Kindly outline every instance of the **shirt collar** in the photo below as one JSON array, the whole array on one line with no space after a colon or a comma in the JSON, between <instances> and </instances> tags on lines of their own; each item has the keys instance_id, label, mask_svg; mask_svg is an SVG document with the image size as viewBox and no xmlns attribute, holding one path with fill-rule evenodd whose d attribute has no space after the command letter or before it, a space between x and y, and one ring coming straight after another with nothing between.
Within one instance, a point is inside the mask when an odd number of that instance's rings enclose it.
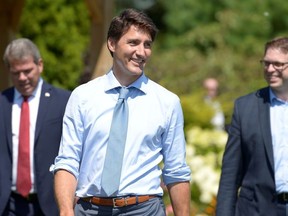
<instances>
[{"instance_id":1,"label":"shirt collar","mask_svg":"<svg viewBox=\"0 0 288 216\"><path fill-rule=\"evenodd\" d=\"M148 79L143 72L141 76L134 82L128 86L126 87L133 87L138 89L146 94L147 92L147 87ZM121 85L114 75L112 68L106 75L107 77L107 85L105 87L105 91L109 91L118 87L121 87Z\"/></svg>"},{"instance_id":2,"label":"shirt collar","mask_svg":"<svg viewBox=\"0 0 288 216\"><path fill-rule=\"evenodd\" d=\"M278 98L277 97L274 93L272 89L270 87L269 90L270 102L272 106L283 104L287 103L286 102Z\"/></svg>"}]
</instances>

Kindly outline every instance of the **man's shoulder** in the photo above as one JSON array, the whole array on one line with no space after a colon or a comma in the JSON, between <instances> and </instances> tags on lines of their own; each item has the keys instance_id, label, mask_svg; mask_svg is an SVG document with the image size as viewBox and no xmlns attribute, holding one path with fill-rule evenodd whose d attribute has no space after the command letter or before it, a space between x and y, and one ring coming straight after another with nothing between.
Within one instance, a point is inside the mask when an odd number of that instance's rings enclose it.
<instances>
[{"instance_id":1,"label":"man's shoulder","mask_svg":"<svg viewBox=\"0 0 288 216\"><path fill-rule=\"evenodd\" d=\"M235 101L236 106L242 107L246 109L247 111L248 107L255 107L256 105L257 104L266 105L270 103L269 94L269 87L265 87L249 93L245 95L238 97Z\"/></svg>"},{"instance_id":2,"label":"man's shoulder","mask_svg":"<svg viewBox=\"0 0 288 216\"><path fill-rule=\"evenodd\" d=\"M265 88L261 88L255 91L248 93L245 95L243 95L237 98L238 101L245 100L255 100L261 98L267 99L269 96L269 87L263 87Z\"/></svg>"},{"instance_id":3,"label":"man's shoulder","mask_svg":"<svg viewBox=\"0 0 288 216\"><path fill-rule=\"evenodd\" d=\"M3 100L4 99L12 103L13 101L14 91L14 87L10 87L8 88L3 90L0 95L0 100Z\"/></svg>"},{"instance_id":4,"label":"man's shoulder","mask_svg":"<svg viewBox=\"0 0 288 216\"><path fill-rule=\"evenodd\" d=\"M49 83L45 82L43 82L42 91L49 92L55 92L60 95L64 97L69 97L71 93L71 91L63 88L57 87Z\"/></svg>"},{"instance_id":5,"label":"man's shoulder","mask_svg":"<svg viewBox=\"0 0 288 216\"><path fill-rule=\"evenodd\" d=\"M105 90L109 84L108 83L107 77L106 75L102 75L104 76L97 77L89 81L78 86L73 90L73 94L76 94L81 95L84 97L90 98L91 96L101 92L105 91Z\"/></svg>"},{"instance_id":6,"label":"man's shoulder","mask_svg":"<svg viewBox=\"0 0 288 216\"><path fill-rule=\"evenodd\" d=\"M169 97L173 97L177 98L178 96L176 94L165 87L154 81L150 79L148 79L148 85L149 89L153 90L156 93L162 94L167 96Z\"/></svg>"},{"instance_id":7,"label":"man's shoulder","mask_svg":"<svg viewBox=\"0 0 288 216\"><path fill-rule=\"evenodd\" d=\"M65 89L57 87L54 87L55 91L59 92L61 95L70 96L71 92L70 90Z\"/></svg>"},{"instance_id":8,"label":"man's shoulder","mask_svg":"<svg viewBox=\"0 0 288 216\"><path fill-rule=\"evenodd\" d=\"M14 92L14 87L10 87L5 89L1 92L1 95L7 95L15 93Z\"/></svg>"}]
</instances>

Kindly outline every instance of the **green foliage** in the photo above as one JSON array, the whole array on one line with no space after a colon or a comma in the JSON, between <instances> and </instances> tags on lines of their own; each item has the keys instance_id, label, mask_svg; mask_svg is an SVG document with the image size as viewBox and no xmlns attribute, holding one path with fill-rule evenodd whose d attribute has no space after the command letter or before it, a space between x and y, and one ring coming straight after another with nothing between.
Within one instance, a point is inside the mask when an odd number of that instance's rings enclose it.
<instances>
[{"instance_id":1,"label":"green foliage","mask_svg":"<svg viewBox=\"0 0 288 216\"><path fill-rule=\"evenodd\" d=\"M160 1L164 8L167 12L164 16L164 21L173 33L180 35L184 33L189 29L192 29L202 24L202 23L206 23L210 22L215 19L214 16L214 11L219 9L218 8L222 6L217 1L213 4L209 1L194 1L188 0L174 1L172 5L170 1L160 0Z\"/></svg>"},{"instance_id":2,"label":"green foliage","mask_svg":"<svg viewBox=\"0 0 288 216\"><path fill-rule=\"evenodd\" d=\"M83 1L69 0L60 0L54 1L44 0L40 1L36 0L27 0L22 14L19 33L19 37L26 37L32 40L38 45L44 61L44 70L43 77L49 82L57 86L69 89L73 89L76 85L83 67L82 55L87 46L89 38L89 27L88 11Z\"/></svg>"},{"instance_id":3,"label":"green foliage","mask_svg":"<svg viewBox=\"0 0 288 216\"><path fill-rule=\"evenodd\" d=\"M214 113L213 109L209 105L204 102L203 95L201 94L192 94L190 95L185 95L181 96L181 102L184 115L185 129L185 130L189 130L191 127L195 126L199 126L203 128L212 128L212 126L209 120L213 117Z\"/></svg>"},{"instance_id":4,"label":"green foliage","mask_svg":"<svg viewBox=\"0 0 288 216\"><path fill-rule=\"evenodd\" d=\"M210 121L213 116L214 116L215 112L210 105L209 105L203 100L204 96L202 89L196 92L188 95L181 95L180 98L183 111L184 115L184 121L185 131L189 131L192 128L197 126L203 129L212 129L213 127ZM233 101L234 103L233 95L235 94L229 93L225 93L227 94L220 95L217 99L220 104L225 117L225 123L226 125L230 124L232 115L233 107Z\"/></svg>"},{"instance_id":5,"label":"green foliage","mask_svg":"<svg viewBox=\"0 0 288 216\"><path fill-rule=\"evenodd\" d=\"M152 14L159 24L161 22L161 29L154 45L152 58L147 66L146 73L153 79L179 95L197 95L202 88L202 81L207 77L214 77L218 79L220 83L221 103L226 116L226 123L230 122L234 99L248 93L266 85L259 62L263 55L264 44L269 40L278 36L287 36L288 32L288 17L282 16L288 12L288 5L283 5L280 0L270 1L240 1L232 0L198 1L185 0L170 2L172 1L158 0L158 8L163 10L156 15ZM197 122L202 126L204 119ZM195 102L190 106L196 106ZM153 7L149 10L153 12ZM190 121L189 117L184 117Z\"/></svg>"}]
</instances>

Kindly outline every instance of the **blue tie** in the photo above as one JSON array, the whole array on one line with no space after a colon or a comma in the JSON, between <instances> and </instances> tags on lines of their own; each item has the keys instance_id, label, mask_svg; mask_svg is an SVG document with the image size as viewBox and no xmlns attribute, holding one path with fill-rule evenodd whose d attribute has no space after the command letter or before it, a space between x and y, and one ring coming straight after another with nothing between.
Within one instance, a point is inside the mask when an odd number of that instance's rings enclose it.
<instances>
[{"instance_id":1,"label":"blue tie","mask_svg":"<svg viewBox=\"0 0 288 216\"><path fill-rule=\"evenodd\" d=\"M113 117L110 132L108 144L106 154L102 176L101 184L103 189L108 196L110 196L118 191L120 182L121 171L126 139L128 122L128 106L126 98L129 91L127 87L121 87L119 97L116 105L114 109Z\"/></svg>"}]
</instances>

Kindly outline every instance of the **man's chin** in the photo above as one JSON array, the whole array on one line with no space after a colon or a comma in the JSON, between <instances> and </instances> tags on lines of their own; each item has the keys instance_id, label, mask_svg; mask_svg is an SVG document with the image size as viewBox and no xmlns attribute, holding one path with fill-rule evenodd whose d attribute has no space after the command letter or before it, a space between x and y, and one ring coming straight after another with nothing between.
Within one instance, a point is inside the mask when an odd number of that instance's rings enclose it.
<instances>
[{"instance_id":1,"label":"man's chin","mask_svg":"<svg viewBox=\"0 0 288 216\"><path fill-rule=\"evenodd\" d=\"M141 69L135 69L130 71L132 75L139 76L143 73L143 70Z\"/></svg>"},{"instance_id":2,"label":"man's chin","mask_svg":"<svg viewBox=\"0 0 288 216\"><path fill-rule=\"evenodd\" d=\"M31 88L22 88L20 89L16 89L24 96L29 96L33 93L32 92Z\"/></svg>"}]
</instances>

